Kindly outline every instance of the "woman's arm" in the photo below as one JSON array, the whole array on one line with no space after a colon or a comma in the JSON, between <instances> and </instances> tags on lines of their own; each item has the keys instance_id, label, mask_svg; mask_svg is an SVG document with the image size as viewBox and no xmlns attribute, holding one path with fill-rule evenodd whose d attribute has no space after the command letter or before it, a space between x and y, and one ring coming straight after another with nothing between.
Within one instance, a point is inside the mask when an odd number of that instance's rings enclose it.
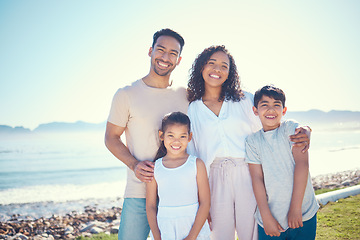
<instances>
[{"instance_id":1,"label":"woman's arm","mask_svg":"<svg viewBox=\"0 0 360 240\"><path fill-rule=\"evenodd\" d=\"M204 162L200 159L196 159L197 170L197 174L196 181L197 179L198 192L199 206L195 220L193 225L190 231L188 236L184 240L189 240L196 239L204 224L209 214L211 198L210 197L210 189L207 175L207 171Z\"/></svg>"},{"instance_id":2,"label":"woman's arm","mask_svg":"<svg viewBox=\"0 0 360 240\"><path fill-rule=\"evenodd\" d=\"M161 234L158 226L157 219L157 195L158 197L157 190L157 183L154 178L152 181L146 184L146 211L149 224L150 228L155 240L161 240Z\"/></svg>"}]
</instances>

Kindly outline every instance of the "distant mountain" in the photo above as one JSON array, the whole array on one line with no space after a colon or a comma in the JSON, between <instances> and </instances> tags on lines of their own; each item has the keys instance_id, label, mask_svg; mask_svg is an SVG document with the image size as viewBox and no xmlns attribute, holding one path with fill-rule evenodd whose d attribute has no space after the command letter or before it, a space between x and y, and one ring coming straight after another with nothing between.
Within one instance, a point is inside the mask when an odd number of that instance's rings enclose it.
<instances>
[{"instance_id":1,"label":"distant mountain","mask_svg":"<svg viewBox=\"0 0 360 240\"><path fill-rule=\"evenodd\" d=\"M30 134L31 132L31 130L23 127L21 126L13 127L15 128L5 125L0 125L0 133L3 134Z\"/></svg>"},{"instance_id":2,"label":"distant mountain","mask_svg":"<svg viewBox=\"0 0 360 240\"><path fill-rule=\"evenodd\" d=\"M0 125L0 137L5 137L21 135L32 135L38 133L53 133L80 132L103 131L105 131L105 122L96 124L79 121L74 123L60 122L51 122L53 123L40 124L37 128L32 131L30 129L22 127L23 126L13 127L5 125Z\"/></svg>"},{"instance_id":3,"label":"distant mountain","mask_svg":"<svg viewBox=\"0 0 360 240\"><path fill-rule=\"evenodd\" d=\"M287 112L285 116L286 119L294 119L303 125L308 125L317 129L326 130L360 130L360 112L348 111L336 111L336 110L325 112L318 110L308 110L310 111ZM63 122L53 122L44 124L40 124L37 128L32 131L31 130L20 126L15 128L5 125L0 125L0 136L9 135L23 134L40 133L55 132L59 133L64 132L74 132L97 131L105 131L106 122L96 124L78 121L73 123Z\"/></svg>"},{"instance_id":4,"label":"distant mountain","mask_svg":"<svg viewBox=\"0 0 360 240\"><path fill-rule=\"evenodd\" d=\"M319 110L308 110L310 111L298 112L287 112L285 116L287 118L291 118L295 119L300 122L326 123L339 123L356 122L360 122L360 112L346 111L339 111L333 110L328 112L324 112Z\"/></svg>"},{"instance_id":5,"label":"distant mountain","mask_svg":"<svg viewBox=\"0 0 360 240\"><path fill-rule=\"evenodd\" d=\"M97 124L84 122L82 121L78 121L74 123L60 122L55 122L43 124L40 124L35 130L34 128L34 132L75 132L92 131L96 131L105 130L105 122Z\"/></svg>"},{"instance_id":6,"label":"distant mountain","mask_svg":"<svg viewBox=\"0 0 360 240\"><path fill-rule=\"evenodd\" d=\"M333 110L328 112L324 112L319 110L308 110L310 111L296 112L287 112L284 118L289 119L294 119L303 125L308 125L319 130L341 130L345 131L354 130L360 130L360 112L346 111L341 111Z\"/></svg>"}]
</instances>

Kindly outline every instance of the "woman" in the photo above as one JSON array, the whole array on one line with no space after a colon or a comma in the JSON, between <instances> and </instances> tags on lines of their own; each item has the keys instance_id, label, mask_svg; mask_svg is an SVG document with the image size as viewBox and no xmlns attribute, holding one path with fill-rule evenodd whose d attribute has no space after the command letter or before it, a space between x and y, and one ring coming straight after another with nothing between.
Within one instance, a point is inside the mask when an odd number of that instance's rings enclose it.
<instances>
[{"instance_id":1,"label":"woman","mask_svg":"<svg viewBox=\"0 0 360 240\"><path fill-rule=\"evenodd\" d=\"M234 59L224 46L211 46L203 51L196 59L193 64L187 90L189 103L188 114L191 121L191 128L194 136L188 147L188 153L197 156L203 160L208 170L211 194L211 206L209 218L209 222L212 229L212 239L234 239L235 229L240 240L257 239L257 229L254 217L256 203L252 188L248 165L244 162L245 152L245 138L251 133L261 129L260 120L253 113L253 95L241 90L239 78ZM309 139L305 133L299 133L293 140L307 149ZM308 131L302 128L302 132Z\"/></svg>"}]
</instances>

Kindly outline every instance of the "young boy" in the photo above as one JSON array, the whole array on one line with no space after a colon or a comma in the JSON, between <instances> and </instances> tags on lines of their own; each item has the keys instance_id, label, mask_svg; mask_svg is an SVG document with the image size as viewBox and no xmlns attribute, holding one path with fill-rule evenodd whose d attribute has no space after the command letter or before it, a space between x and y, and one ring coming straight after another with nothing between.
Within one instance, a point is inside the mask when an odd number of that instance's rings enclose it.
<instances>
[{"instance_id":1,"label":"young boy","mask_svg":"<svg viewBox=\"0 0 360 240\"><path fill-rule=\"evenodd\" d=\"M285 95L282 90L273 86L266 86L255 92L253 112L260 118L263 128L257 132L247 137L246 142L246 161L249 165L255 197L258 205L255 213L255 217L258 224L259 240L268 239L297 239L306 240L315 239L316 233L316 213L319 207L315 197L309 173L308 152L303 153L301 147L292 147L292 143L289 138L298 126L296 122L289 120L281 122L282 116L286 114L285 99Z\"/></svg>"}]
</instances>

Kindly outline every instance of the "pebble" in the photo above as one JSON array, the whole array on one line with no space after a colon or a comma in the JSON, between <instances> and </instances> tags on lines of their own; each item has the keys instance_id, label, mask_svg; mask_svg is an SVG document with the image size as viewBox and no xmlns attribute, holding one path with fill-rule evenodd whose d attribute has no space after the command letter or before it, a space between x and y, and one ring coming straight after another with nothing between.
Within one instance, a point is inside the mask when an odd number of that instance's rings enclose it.
<instances>
[{"instance_id":1,"label":"pebble","mask_svg":"<svg viewBox=\"0 0 360 240\"><path fill-rule=\"evenodd\" d=\"M102 232L110 234L112 232L114 232L113 228L119 228L121 208L113 207L111 209L101 210L94 207L85 207L85 213L72 212L63 216L58 216L54 215L48 219L42 218L31 220L17 220L18 215L12 216L11 220L4 222L0 222L0 239L11 240L44 240L67 239L74 239L79 236L90 237L94 234L97 234Z\"/></svg>"},{"instance_id":2,"label":"pebble","mask_svg":"<svg viewBox=\"0 0 360 240\"><path fill-rule=\"evenodd\" d=\"M315 190L322 189L328 189L341 188L354 186L360 183L360 169L354 169L356 170L351 170L335 173L326 174L317 176L313 178L312 179L312 183Z\"/></svg>"}]
</instances>

